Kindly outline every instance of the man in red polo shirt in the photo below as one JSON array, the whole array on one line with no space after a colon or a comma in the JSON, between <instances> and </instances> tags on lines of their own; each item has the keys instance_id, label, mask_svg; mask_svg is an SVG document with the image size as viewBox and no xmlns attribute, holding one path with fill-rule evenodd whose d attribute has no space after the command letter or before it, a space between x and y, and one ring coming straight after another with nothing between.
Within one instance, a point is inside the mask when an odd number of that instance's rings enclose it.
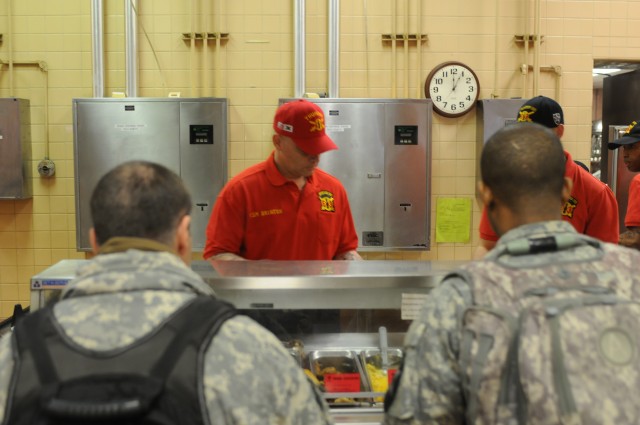
<instances>
[{"instance_id":1,"label":"man in red polo shirt","mask_svg":"<svg viewBox=\"0 0 640 425\"><path fill-rule=\"evenodd\" d=\"M575 229L579 232L610 243L618 243L619 236L618 223L618 206L615 196L608 186L597 179L573 161L571 156L565 149L565 176L570 178L573 182L573 186L569 200L562 207L562 218L572 224ZM564 132L564 120L563 111L559 104L554 100L544 96L537 96L526 102L520 109L518 113L517 122L534 122L552 129L560 139ZM481 258L494 247L499 237L494 231L488 219L487 208L492 208L492 205L484 205L479 228L480 238L480 243L474 254L475 259Z\"/></svg>"},{"instance_id":2,"label":"man in red polo shirt","mask_svg":"<svg viewBox=\"0 0 640 425\"><path fill-rule=\"evenodd\" d=\"M315 103L300 99L281 105L275 114L273 126L275 133L272 138L275 149L267 160L245 170L235 177L224 187L216 201L206 232L207 238L203 255L204 259L229 260L356 260L361 258L356 251L358 240L345 189L336 178L317 168L320 154L339 147L325 134L324 113Z\"/></svg>"},{"instance_id":3,"label":"man in red polo shirt","mask_svg":"<svg viewBox=\"0 0 640 425\"><path fill-rule=\"evenodd\" d=\"M632 179L629 186L628 201L626 213L624 221L627 230L620 235L619 242L621 245L633 248L640 249L640 174L636 174ZM609 143L608 148L612 150L622 147L623 151L624 162L629 171L636 172L640 171L640 126L637 121L633 121L629 126L623 136Z\"/></svg>"}]
</instances>

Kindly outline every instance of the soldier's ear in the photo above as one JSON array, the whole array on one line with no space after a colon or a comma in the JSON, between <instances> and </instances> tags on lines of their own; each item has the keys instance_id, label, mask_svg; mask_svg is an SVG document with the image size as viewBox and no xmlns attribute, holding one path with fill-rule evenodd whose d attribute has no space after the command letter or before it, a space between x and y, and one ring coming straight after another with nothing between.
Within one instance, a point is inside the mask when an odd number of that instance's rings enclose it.
<instances>
[{"instance_id":1,"label":"soldier's ear","mask_svg":"<svg viewBox=\"0 0 640 425\"><path fill-rule=\"evenodd\" d=\"M97 241L97 237L95 231L95 230L92 226L89 231L89 241L94 255L98 255L100 247Z\"/></svg>"},{"instance_id":2,"label":"soldier's ear","mask_svg":"<svg viewBox=\"0 0 640 425\"><path fill-rule=\"evenodd\" d=\"M494 197L492 192L490 188L485 185L481 180L479 183L478 181L478 191L480 195L480 199L484 206L487 208L494 204Z\"/></svg>"},{"instance_id":3,"label":"soldier's ear","mask_svg":"<svg viewBox=\"0 0 640 425\"><path fill-rule=\"evenodd\" d=\"M192 251L192 241L190 228L191 218L189 215L184 215L181 219L176 230L175 243L174 249L176 253L187 265L190 264Z\"/></svg>"}]
</instances>

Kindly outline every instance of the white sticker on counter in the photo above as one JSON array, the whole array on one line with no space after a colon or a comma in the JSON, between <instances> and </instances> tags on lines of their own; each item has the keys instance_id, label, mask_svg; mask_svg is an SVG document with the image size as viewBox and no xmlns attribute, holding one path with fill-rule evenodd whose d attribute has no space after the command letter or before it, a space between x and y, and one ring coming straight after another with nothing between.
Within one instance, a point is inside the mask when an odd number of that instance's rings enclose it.
<instances>
[{"instance_id":1,"label":"white sticker on counter","mask_svg":"<svg viewBox=\"0 0 640 425\"><path fill-rule=\"evenodd\" d=\"M401 320L415 320L419 315L420 311L422 307L426 301L428 294L420 293L402 293L401 310Z\"/></svg>"}]
</instances>

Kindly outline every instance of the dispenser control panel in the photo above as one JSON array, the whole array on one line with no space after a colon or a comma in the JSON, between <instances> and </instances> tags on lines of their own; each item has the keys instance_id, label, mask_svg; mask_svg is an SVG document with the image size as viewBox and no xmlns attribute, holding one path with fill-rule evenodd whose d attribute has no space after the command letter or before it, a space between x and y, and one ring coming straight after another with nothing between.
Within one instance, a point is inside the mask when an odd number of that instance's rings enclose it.
<instances>
[{"instance_id":1,"label":"dispenser control panel","mask_svg":"<svg viewBox=\"0 0 640 425\"><path fill-rule=\"evenodd\" d=\"M214 143L213 138L213 125L190 125L190 144L195 145L211 145Z\"/></svg>"},{"instance_id":2,"label":"dispenser control panel","mask_svg":"<svg viewBox=\"0 0 640 425\"><path fill-rule=\"evenodd\" d=\"M408 125L396 125L395 128L395 145L418 145L418 126Z\"/></svg>"}]
</instances>

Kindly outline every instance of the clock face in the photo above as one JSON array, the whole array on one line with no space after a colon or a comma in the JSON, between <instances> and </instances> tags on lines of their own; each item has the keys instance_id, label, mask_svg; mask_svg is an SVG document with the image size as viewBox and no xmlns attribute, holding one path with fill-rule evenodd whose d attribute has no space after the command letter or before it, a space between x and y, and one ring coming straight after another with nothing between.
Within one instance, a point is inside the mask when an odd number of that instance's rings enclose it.
<instances>
[{"instance_id":1,"label":"clock face","mask_svg":"<svg viewBox=\"0 0 640 425\"><path fill-rule=\"evenodd\" d=\"M432 100L435 111L441 115L448 117L455 117L460 116L468 112L475 107L479 94L479 80L473 71L465 65L459 62L449 62L438 65L434 68L426 79L425 86L425 95Z\"/></svg>"}]
</instances>

